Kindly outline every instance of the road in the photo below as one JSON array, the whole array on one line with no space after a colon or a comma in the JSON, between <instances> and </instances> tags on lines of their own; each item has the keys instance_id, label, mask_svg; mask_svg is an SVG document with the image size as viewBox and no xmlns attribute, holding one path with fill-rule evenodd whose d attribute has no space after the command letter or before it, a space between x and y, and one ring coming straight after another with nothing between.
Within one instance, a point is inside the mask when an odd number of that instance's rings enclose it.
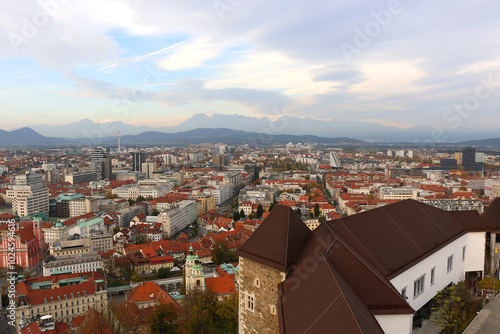
<instances>
[{"instance_id":1,"label":"road","mask_svg":"<svg viewBox=\"0 0 500 334\"><path fill-rule=\"evenodd\" d=\"M108 294L115 294L122 293L126 292L130 290L134 287L139 286L140 282L136 283L132 283L129 285L122 286L116 287L109 287L107 290ZM170 284L175 284L176 287L178 283L183 283L183 277L171 277L173 278L160 279L152 281L156 283L161 286L167 286L167 290ZM217 277L216 273L212 270L206 270L204 273L206 278Z\"/></svg>"}]
</instances>

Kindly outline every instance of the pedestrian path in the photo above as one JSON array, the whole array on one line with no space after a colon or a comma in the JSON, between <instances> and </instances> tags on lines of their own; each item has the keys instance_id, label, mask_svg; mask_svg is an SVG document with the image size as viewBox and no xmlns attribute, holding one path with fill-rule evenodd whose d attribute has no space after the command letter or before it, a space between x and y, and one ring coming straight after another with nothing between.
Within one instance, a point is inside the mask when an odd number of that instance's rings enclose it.
<instances>
[{"instance_id":1,"label":"pedestrian path","mask_svg":"<svg viewBox=\"0 0 500 334\"><path fill-rule=\"evenodd\" d=\"M498 296L488 303L479 313L463 333L466 334L474 334L478 333L483 334L496 334L500 333L500 295L496 295Z\"/></svg>"}]
</instances>

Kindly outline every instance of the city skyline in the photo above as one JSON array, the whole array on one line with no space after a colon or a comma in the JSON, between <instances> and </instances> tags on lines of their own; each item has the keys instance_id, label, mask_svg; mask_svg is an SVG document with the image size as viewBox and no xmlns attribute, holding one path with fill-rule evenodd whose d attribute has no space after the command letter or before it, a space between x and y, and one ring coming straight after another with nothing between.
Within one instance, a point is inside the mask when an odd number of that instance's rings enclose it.
<instances>
[{"instance_id":1,"label":"city skyline","mask_svg":"<svg viewBox=\"0 0 500 334\"><path fill-rule=\"evenodd\" d=\"M154 126L175 126L196 114L235 114L256 117L289 115L324 120L361 121L406 128L422 124L442 128L471 127L498 124L500 119L496 112L500 64L497 60L500 46L496 39L498 24L494 14L499 5L491 1L483 7L463 1L438 3L405 1L350 2L293 4L282 1L272 3L218 0L191 4L151 1L89 1L84 4L55 0L1 5L0 67L4 75L0 82L0 102L2 106L2 130L37 124L61 125L87 118L97 123L120 121L130 124Z\"/></svg>"}]
</instances>

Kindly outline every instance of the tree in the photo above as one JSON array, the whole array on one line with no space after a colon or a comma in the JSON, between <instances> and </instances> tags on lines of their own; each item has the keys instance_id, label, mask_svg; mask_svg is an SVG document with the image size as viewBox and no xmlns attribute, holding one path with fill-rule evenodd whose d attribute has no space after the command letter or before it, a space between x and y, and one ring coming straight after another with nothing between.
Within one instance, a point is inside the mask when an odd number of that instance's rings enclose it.
<instances>
[{"instance_id":1,"label":"tree","mask_svg":"<svg viewBox=\"0 0 500 334\"><path fill-rule=\"evenodd\" d=\"M146 198L144 196L140 195L136 198L135 202L138 203L146 200Z\"/></svg>"},{"instance_id":2,"label":"tree","mask_svg":"<svg viewBox=\"0 0 500 334\"><path fill-rule=\"evenodd\" d=\"M297 214L301 217L302 215L301 209L299 208L298 208L295 210Z\"/></svg>"},{"instance_id":3,"label":"tree","mask_svg":"<svg viewBox=\"0 0 500 334\"><path fill-rule=\"evenodd\" d=\"M274 201L273 203L271 203L269 207L268 212L271 212L275 206L276 205Z\"/></svg>"},{"instance_id":4,"label":"tree","mask_svg":"<svg viewBox=\"0 0 500 334\"><path fill-rule=\"evenodd\" d=\"M4 206L5 206L6 203L5 202L4 198L0 196L0 208Z\"/></svg>"},{"instance_id":5,"label":"tree","mask_svg":"<svg viewBox=\"0 0 500 334\"><path fill-rule=\"evenodd\" d=\"M233 218L232 216L233 221L235 221L235 222L239 220L240 218L239 212L237 211L236 210L233 214Z\"/></svg>"},{"instance_id":6,"label":"tree","mask_svg":"<svg viewBox=\"0 0 500 334\"><path fill-rule=\"evenodd\" d=\"M162 279L170 277L170 269L168 268L163 267L159 269L156 275L159 279Z\"/></svg>"},{"instance_id":7,"label":"tree","mask_svg":"<svg viewBox=\"0 0 500 334\"><path fill-rule=\"evenodd\" d=\"M243 209L241 209L239 214L241 218L245 218L246 217L245 213Z\"/></svg>"},{"instance_id":8,"label":"tree","mask_svg":"<svg viewBox=\"0 0 500 334\"><path fill-rule=\"evenodd\" d=\"M113 228L113 235L117 234L120 230L120 228L121 227L117 226Z\"/></svg>"},{"instance_id":9,"label":"tree","mask_svg":"<svg viewBox=\"0 0 500 334\"><path fill-rule=\"evenodd\" d=\"M134 200L130 199L128 199L129 205L131 206L136 202Z\"/></svg>"},{"instance_id":10,"label":"tree","mask_svg":"<svg viewBox=\"0 0 500 334\"><path fill-rule=\"evenodd\" d=\"M257 208L256 214L257 218L261 218L263 214L263 208L261 204L259 204Z\"/></svg>"},{"instance_id":11,"label":"tree","mask_svg":"<svg viewBox=\"0 0 500 334\"><path fill-rule=\"evenodd\" d=\"M192 289L186 296L184 304L184 312L183 333L190 333L214 334L219 333L238 333L238 300L236 295L232 296L228 299L221 302L217 302L213 294L210 290Z\"/></svg>"},{"instance_id":12,"label":"tree","mask_svg":"<svg viewBox=\"0 0 500 334\"><path fill-rule=\"evenodd\" d=\"M135 235L135 243L138 244L143 244L148 242L148 238L146 233L142 232L140 232Z\"/></svg>"},{"instance_id":13,"label":"tree","mask_svg":"<svg viewBox=\"0 0 500 334\"><path fill-rule=\"evenodd\" d=\"M219 240L216 240L213 246L212 255L212 261L217 265L230 262L237 261L237 257L234 252L229 249L227 241L221 239L217 239Z\"/></svg>"},{"instance_id":14,"label":"tree","mask_svg":"<svg viewBox=\"0 0 500 334\"><path fill-rule=\"evenodd\" d=\"M135 271L132 275L132 281L135 282L140 282L142 281L142 277L136 272Z\"/></svg>"},{"instance_id":15,"label":"tree","mask_svg":"<svg viewBox=\"0 0 500 334\"><path fill-rule=\"evenodd\" d=\"M149 325L148 327L151 334L167 334L180 333L178 327L177 320L178 316L177 311L172 304L163 304L156 306L154 312L148 321Z\"/></svg>"},{"instance_id":16,"label":"tree","mask_svg":"<svg viewBox=\"0 0 500 334\"><path fill-rule=\"evenodd\" d=\"M26 270L23 272L24 278L30 278L31 276L29 271L27 270Z\"/></svg>"},{"instance_id":17,"label":"tree","mask_svg":"<svg viewBox=\"0 0 500 334\"><path fill-rule=\"evenodd\" d=\"M317 202L314 206L314 216L315 218L319 217L320 213L320 210L319 205Z\"/></svg>"},{"instance_id":18,"label":"tree","mask_svg":"<svg viewBox=\"0 0 500 334\"><path fill-rule=\"evenodd\" d=\"M158 210L157 209L153 209L151 213L152 216L158 216L159 214Z\"/></svg>"},{"instance_id":19,"label":"tree","mask_svg":"<svg viewBox=\"0 0 500 334\"><path fill-rule=\"evenodd\" d=\"M451 331L456 326L462 322L474 308L474 302L471 289L462 281L454 285L441 290L435 297L435 303L432 309L431 320L437 325L444 327L445 331Z\"/></svg>"},{"instance_id":20,"label":"tree","mask_svg":"<svg viewBox=\"0 0 500 334\"><path fill-rule=\"evenodd\" d=\"M198 233L199 229L199 228L198 224L194 224L193 229L191 231L191 235L194 237L196 237Z\"/></svg>"}]
</instances>

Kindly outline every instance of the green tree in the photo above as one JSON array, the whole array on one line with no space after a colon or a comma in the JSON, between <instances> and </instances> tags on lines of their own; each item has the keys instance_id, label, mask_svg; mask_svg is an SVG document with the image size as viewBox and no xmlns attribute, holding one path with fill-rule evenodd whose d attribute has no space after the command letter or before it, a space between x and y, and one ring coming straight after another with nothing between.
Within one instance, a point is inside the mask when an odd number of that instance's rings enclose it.
<instances>
[{"instance_id":1,"label":"green tree","mask_svg":"<svg viewBox=\"0 0 500 334\"><path fill-rule=\"evenodd\" d=\"M128 199L129 205L131 206L136 202L134 200L130 199Z\"/></svg>"},{"instance_id":2,"label":"green tree","mask_svg":"<svg viewBox=\"0 0 500 334\"><path fill-rule=\"evenodd\" d=\"M263 214L263 208L261 204L259 204L257 208L256 214L257 218L261 218Z\"/></svg>"},{"instance_id":3,"label":"green tree","mask_svg":"<svg viewBox=\"0 0 500 334\"><path fill-rule=\"evenodd\" d=\"M156 210L158 209L153 209L151 213L152 216L158 216L159 214L160 213Z\"/></svg>"},{"instance_id":4,"label":"green tree","mask_svg":"<svg viewBox=\"0 0 500 334\"><path fill-rule=\"evenodd\" d=\"M154 312L151 316L148 322L149 323L148 327L151 334L167 334L180 333L178 323L177 325L178 312L172 304L162 304L157 306L156 305Z\"/></svg>"},{"instance_id":5,"label":"green tree","mask_svg":"<svg viewBox=\"0 0 500 334\"><path fill-rule=\"evenodd\" d=\"M277 204L274 202L272 203L271 203L269 207L268 212L271 212L275 206Z\"/></svg>"},{"instance_id":6,"label":"green tree","mask_svg":"<svg viewBox=\"0 0 500 334\"><path fill-rule=\"evenodd\" d=\"M474 310L474 301L471 289L462 281L454 285L441 290L435 297L435 303L432 309L431 319L435 324L443 327L445 331L449 332L463 321L468 314Z\"/></svg>"},{"instance_id":7,"label":"green tree","mask_svg":"<svg viewBox=\"0 0 500 334\"><path fill-rule=\"evenodd\" d=\"M318 204L317 202L314 206L314 216L315 218L319 217L320 213L320 209Z\"/></svg>"},{"instance_id":8,"label":"green tree","mask_svg":"<svg viewBox=\"0 0 500 334\"><path fill-rule=\"evenodd\" d=\"M301 209L299 208L298 208L295 210L297 214L301 217L302 215Z\"/></svg>"},{"instance_id":9,"label":"green tree","mask_svg":"<svg viewBox=\"0 0 500 334\"><path fill-rule=\"evenodd\" d=\"M31 276L29 271L27 270L26 270L23 272L24 278L30 278Z\"/></svg>"},{"instance_id":10,"label":"green tree","mask_svg":"<svg viewBox=\"0 0 500 334\"><path fill-rule=\"evenodd\" d=\"M239 214L241 218L245 218L246 217L245 213L243 209L241 209Z\"/></svg>"},{"instance_id":11,"label":"green tree","mask_svg":"<svg viewBox=\"0 0 500 334\"><path fill-rule=\"evenodd\" d=\"M144 196L140 195L136 198L135 202L137 203L140 202L147 200L146 199Z\"/></svg>"},{"instance_id":12,"label":"green tree","mask_svg":"<svg viewBox=\"0 0 500 334\"><path fill-rule=\"evenodd\" d=\"M229 249L227 241L219 239L217 240L216 240L213 246L212 255L212 261L217 265L219 265L223 263L227 263L237 261L237 257L234 252Z\"/></svg>"},{"instance_id":13,"label":"green tree","mask_svg":"<svg viewBox=\"0 0 500 334\"><path fill-rule=\"evenodd\" d=\"M233 214L233 218L232 216L233 221L235 221L235 222L239 220L240 218L239 212L237 211L236 210Z\"/></svg>"},{"instance_id":14,"label":"green tree","mask_svg":"<svg viewBox=\"0 0 500 334\"><path fill-rule=\"evenodd\" d=\"M136 272L135 271L132 275L132 278L131 278L133 282L141 282L142 280L142 276L140 275Z\"/></svg>"},{"instance_id":15,"label":"green tree","mask_svg":"<svg viewBox=\"0 0 500 334\"><path fill-rule=\"evenodd\" d=\"M156 275L159 279L162 279L170 277L170 269L168 268L163 267L159 269Z\"/></svg>"}]
</instances>

